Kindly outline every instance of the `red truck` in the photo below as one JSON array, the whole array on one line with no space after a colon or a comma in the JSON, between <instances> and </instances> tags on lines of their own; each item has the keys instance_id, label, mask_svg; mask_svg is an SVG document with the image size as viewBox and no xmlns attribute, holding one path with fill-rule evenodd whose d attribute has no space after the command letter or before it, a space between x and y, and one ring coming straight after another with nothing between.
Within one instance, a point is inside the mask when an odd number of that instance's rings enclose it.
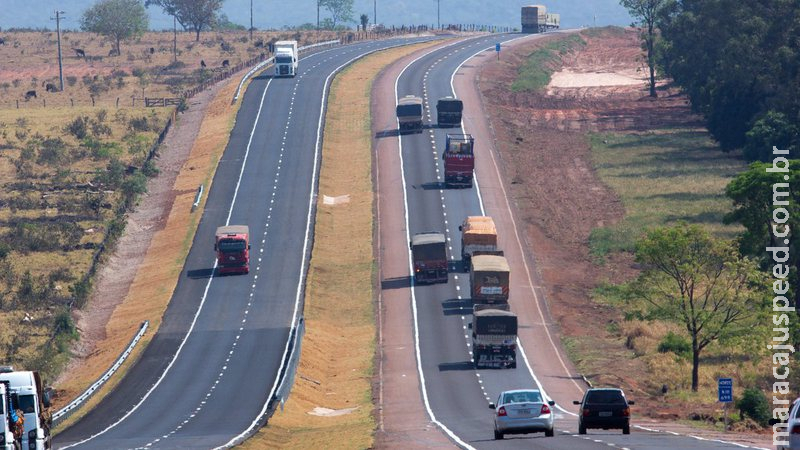
<instances>
[{"instance_id":1,"label":"red truck","mask_svg":"<svg viewBox=\"0 0 800 450\"><path fill-rule=\"evenodd\" d=\"M217 228L214 248L217 253L218 270L219 274L242 273L246 274L249 273L249 227L245 225L232 225L228 226L222 226Z\"/></svg>"},{"instance_id":2,"label":"red truck","mask_svg":"<svg viewBox=\"0 0 800 450\"><path fill-rule=\"evenodd\" d=\"M474 145L474 138L468 134L447 134L446 139L446 146L443 155L445 178L445 187L462 187L471 188L473 183L474 157L473 147Z\"/></svg>"}]
</instances>

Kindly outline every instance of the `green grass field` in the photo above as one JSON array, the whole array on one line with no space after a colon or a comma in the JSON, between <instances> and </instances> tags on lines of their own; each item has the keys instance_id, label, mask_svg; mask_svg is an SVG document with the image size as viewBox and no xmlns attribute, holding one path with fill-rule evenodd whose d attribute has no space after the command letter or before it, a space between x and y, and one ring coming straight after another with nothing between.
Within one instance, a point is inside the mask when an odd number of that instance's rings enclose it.
<instances>
[{"instance_id":1,"label":"green grass field","mask_svg":"<svg viewBox=\"0 0 800 450\"><path fill-rule=\"evenodd\" d=\"M701 224L719 237L733 238L739 230L738 226L722 225L722 218L731 208L731 203L724 194L724 189L735 175L747 167L743 160L720 151L704 130L666 129L644 134L626 134L604 133L590 135L593 163L601 179L619 195L625 208L625 218L617 224L594 229L590 237L590 247L593 255L599 258L616 251L632 251L636 240L647 228L682 221Z\"/></svg>"},{"instance_id":2,"label":"green grass field","mask_svg":"<svg viewBox=\"0 0 800 450\"><path fill-rule=\"evenodd\" d=\"M526 91L533 91L541 89L548 85L555 70L563 55L577 48L585 46L586 42L578 34L573 34L568 36L548 42L541 47L537 49L529 55L526 62L519 68L517 79L512 83L511 88L513 92Z\"/></svg>"}]
</instances>

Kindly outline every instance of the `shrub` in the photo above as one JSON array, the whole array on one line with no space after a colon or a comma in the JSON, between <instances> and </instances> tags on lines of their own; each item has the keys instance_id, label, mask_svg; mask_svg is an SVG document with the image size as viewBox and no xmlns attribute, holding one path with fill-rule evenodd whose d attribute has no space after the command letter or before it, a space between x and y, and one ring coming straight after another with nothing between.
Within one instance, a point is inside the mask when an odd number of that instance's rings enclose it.
<instances>
[{"instance_id":1,"label":"shrub","mask_svg":"<svg viewBox=\"0 0 800 450\"><path fill-rule=\"evenodd\" d=\"M742 418L746 416L751 418L762 426L767 426L768 422L771 417L768 400L764 393L760 389L751 387L746 389L743 393L742 397L736 402L736 406L739 411Z\"/></svg>"},{"instance_id":2,"label":"shrub","mask_svg":"<svg viewBox=\"0 0 800 450\"><path fill-rule=\"evenodd\" d=\"M95 116L98 123L104 123L107 117L108 113L106 109L100 109L100 110L96 112Z\"/></svg>"},{"instance_id":3,"label":"shrub","mask_svg":"<svg viewBox=\"0 0 800 450\"><path fill-rule=\"evenodd\" d=\"M148 73L146 68L135 67L133 68L132 69L132 74L135 78L136 77L140 78Z\"/></svg>"},{"instance_id":4,"label":"shrub","mask_svg":"<svg viewBox=\"0 0 800 450\"><path fill-rule=\"evenodd\" d=\"M69 75L65 77L68 86L72 87L76 84L78 79L76 76Z\"/></svg>"},{"instance_id":5,"label":"shrub","mask_svg":"<svg viewBox=\"0 0 800 450\"><path fill-rule=\"evenodd\" d=\"M37 163L53 166L59 166L68 161L68 150L66 142L59 138L48 138L41 142L38 153Z\"/></svg>"},{"instance_id":6,"label":"shrub","mask_svg":"<svg viewBox=\"0 0 800 450\"><path fill-rule=\"evenodd\" d=\"M0 243L0 260L2 260L6 258L11 251L11 249L8 245L4 243Z\"/></svg>"},{"instance_id":7,"label":"shrub","mask_svg":"<svg viewBox=\"0 0 800 450\"><path fill-rule=\"evenodd\" d=\"M106 170L97 174L94 181L114 190L123 184L126 167L118 158L112 158L107 166Z\"/></svg>"},{"instance_id":8,"label":"shrub","mask_svg":"<svg viewBox=\"0 0 800 450\"><path fill-rule=\"evenodd\" d=\"M90 137L84 139L82 144L91 151L92 157L95 160L108 159L120 155L122 151L120 145L116 142L106 142Z\"/></svg>"},{"instance_id":9,"label":"shrub","mask_svg":"<svg viewBox=\"0 0 800 450\"><path fill-rule=\"evenodd\" d=\"M65 127L65 132L67 132L79 140L85 139L88 135L88 125L89 119L85 116L80 116L75 119L71 122Z\"/></svg>"},{"instance_id":10,"label":"shrub","mask_svg":"<svg viewBox=\"0 0 800 450\"><path fill-rule=\"evenodd\" d=\"M154 130L158 127L154 124L151 124L147 117L143 116L141 117L135 117L130 119L128 123L128 128L133 131L137 131L146 132L152 129Z\"/></svg>"},{"instance_id":11,"label":"shrub","mask_svg":"<svg viewBox=\"0 0 800 450\"><path fill-rule=\"evenodd\" d=\"M80 308L85 304L90 294L92 285L90 279L86 278L87 279L80 280L76 282L68 288L73 297L75 301L77 307Z\"/></svg>"},{"instance_id":12,"label":"shrub","mask_svg":"<svg viewBox=\"0 0 800 450\"><path fill-rule=\"evenodd\" d=\"M64 309L56 315L54 319L53 332L55 336L65 336L74 339L78 337L77 331L71 315L68 309Z\"/></svg>"},{"instance_id":13,"label":"shrub","mask_svg":"<svg viewBox=\"0 0 800 450\"><path fill-rule=\"evenodd\" d=\"M157 176L160 172L152 160L148 160L142 165L141 171L145 176L151 178Z\"/></svg>"},{"instance_id":14,"label":"shrub","mask_svg":"<svg viewBox=\"0 0 800 450\"><path fill-rule=\"evenodd\" d=\"M670 331L667 333L659 344L658 349L659 353L664 353L671 352L683 358L688 358L691 354L691 345L687 339Z\"/></svg>"}]
</instances>

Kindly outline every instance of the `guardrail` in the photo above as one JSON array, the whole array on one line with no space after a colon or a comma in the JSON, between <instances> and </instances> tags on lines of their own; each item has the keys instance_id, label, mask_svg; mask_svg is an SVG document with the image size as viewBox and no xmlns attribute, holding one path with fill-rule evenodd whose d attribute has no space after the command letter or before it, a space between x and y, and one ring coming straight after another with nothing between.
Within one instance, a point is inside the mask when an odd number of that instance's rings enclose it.
<instances>
[{"instance_id":1,"label":"guardrail","mask_svg":"<svg viewBox=\"0 0 800 450\"><path fill-rule=\"evenodd\" d=\"M270 57L255 66L243 76L242 80L241 80L233 97L232 103L238 101L242 89L246 81L257 72L261 70L268 65L274 62L274 57ZM298 54L302 51L324 46L331 46L339 44L341 40L337 39L335 40L327 41L309 45L300 47L298 49Z\"/></svg>"},{"instance_id":2,"label":"guardrail","mask_svg":"<svg viewBox=\"0 0 800 450\"><path fill-rule=\"evenodd\" d=\"M138 332L131 341L126 349L120 356L112 367L107 370L101 377L79 396L63 408L53 413L52 418L54 427L67 418L73 413L85 402L97 392L119 368L124 362L141 339L149 326L149 321L143 321Z\"/></svg>"},{"instance_id":3,"label":"guardrail","mask_svg":"<svg viewBox=\"0 0 800 450\"><path fill-rule=\"evenodd\" d=\"M201 184L198 189L195 199L194 203L193 203L191 208L191 212L194 212L199 205L204 191L204 185Z\"/></svg>"}]
</instances>

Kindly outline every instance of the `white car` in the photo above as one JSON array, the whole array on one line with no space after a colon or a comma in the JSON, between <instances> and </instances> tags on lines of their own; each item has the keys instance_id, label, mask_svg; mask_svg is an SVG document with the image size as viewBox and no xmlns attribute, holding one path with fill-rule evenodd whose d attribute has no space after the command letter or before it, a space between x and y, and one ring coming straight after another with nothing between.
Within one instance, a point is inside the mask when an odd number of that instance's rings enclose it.
<instances>
[{"instance_id":1,"label":"white car","mask_svg":"<svg viewBox=\"0 0 800 450\"><path fill-rule=\"evenodd\" d=\"M490 403L489 407L495 410L494 419L494 439L503 439L504 434L522 434L544 432L547 437L554 437L554 416L551 406L555 405L554 400L545 401L539 389L527 389L525 390L511 390L502 392L499 396L496 403Z\"/></svg>"},{"instance_id":2,"label":"white car","mask_svg":"<svg viewBox=\"0 0 800 450\"><path fill-rule=\"evenodd\" d=\"M777 450L781 450L800 449L800 397L799 399L794 400L791 407L785 429L789 435L779 439L789 444L787 445L777 445ZM770 420L770 424L772 425L779 422L775 420ZM783 431L784 429L779 428L779 431Z\"/></svg>"}]
</instances>

